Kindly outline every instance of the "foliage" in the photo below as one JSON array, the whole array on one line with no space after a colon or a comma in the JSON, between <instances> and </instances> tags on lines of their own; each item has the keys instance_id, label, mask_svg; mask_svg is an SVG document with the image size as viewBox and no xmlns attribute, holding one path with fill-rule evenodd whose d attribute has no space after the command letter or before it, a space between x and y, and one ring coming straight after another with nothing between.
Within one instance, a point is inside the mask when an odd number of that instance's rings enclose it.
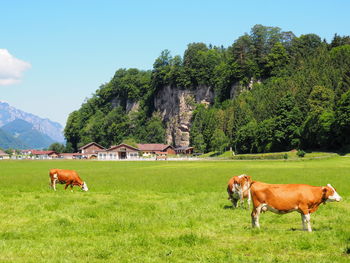
<instances>
[{"instance_id":1,"label":"foliage","mask_svg":"<svg viewBox=\"0 0 350 263\"><path fill-rule=\"evenodd\" d=\"M297 156L300 157L304 157L306 153L305 151L299 149L297 152Z\"/></svg>"},{"instance_id":2,"label":"foliage","mask_svg":"<svg viewBox=\"0 0 350 263\"><path fill-rule=\"evenodd\" d=\"M65 145L64 145L60 143L54 143L50 145L48 149L48 150L58 152L56 153L61 153L66 152L66 150Z\"/></svg>"},{"instance_id":3,"label":"foliage","mask_svg":"<svg viewBox=\"0 0 350 263\"><path fill-rule=\"evenodd\" d=\"M224 150L228 147L229 141L227 137L221 129L216 129L213 134L212 136L211 143L211 149L219 152L220 153L224 152Z\"/></svg>"}]
</instances>

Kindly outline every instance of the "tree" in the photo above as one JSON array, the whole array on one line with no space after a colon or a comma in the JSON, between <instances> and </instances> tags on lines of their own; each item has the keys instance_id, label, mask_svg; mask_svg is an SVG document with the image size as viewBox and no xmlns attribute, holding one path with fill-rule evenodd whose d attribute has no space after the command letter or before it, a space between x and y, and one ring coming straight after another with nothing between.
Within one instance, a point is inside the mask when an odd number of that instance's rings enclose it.
<instances>
[{"instance_id":1,"label":"tree","mask_svg":"<svg viewBox=\"0 0 350 263\"><path fill-rule=\"evenodd\" d=\"M229 140L222 130L220 129L216 129L213 134L211 140L211 147L212 149L221 153L225 151L225 150L228 146L229 142Z\"/></svg>"},{"instance_id":2,"label":"tree","mask_svg":"<svg viewBox=\"0 0 350 263\"><path fill-rule=\"evenodd\" d=\"M235 141L235 152L240 153L251 153L256 152L256 145L255 145L257 125L255 120L253 120L248 123L240 128L237 133Z\"/></svg>"},{"instance_id":3,"label":"tree","mask_svg":"<svg viewBox=\"0 0 350 263\"><path fill-rule=\"evenodd\" d=\"M275 121L274 117L263 121L258 124L256 128L255 137L255 143L256 151L260 153L261 152L270 152L272 149L274 137Z\"/></svg>"},{"instance_id":4,"label":"tree","mask_svg":"<svg viewBox=\"0 0 350 263\"><path fill-rule=\"evenodd\" d=\"M149 143L165 143L165 129L164 129L161 117L159 114L155 113L152 117L148 123L146 127L146 141Z\"/></svg>"},{"instance_id":5,"label":"tree","mask_svg":"<svg viewBox=\"0 0 350 263\"><path fill-rule=\"evenodd\" d=\"M271 76L278 75L278 73L282 72L287 64L288 64L289 59L287 51L283 45L279 42L277 42L273 47L270 53L266 56L265 75L267 76Z\"/></svg>"},{"instance_id":6,"label":"tree","mask_svg":"<svg viewBox=\"0 0 350 263\"><path fill-rule=\"evenodd\" d=\"M48 149L48 150L58 152L56 153L61 153L65 152L65 146L63 144L59 143L54 143L50 145Z\"/></svg>"},{"instance_id":7,"label":"tree","mask_svg":"<svg viewBox=\"0 0 350 263\"><path fill-rule=\"evenodd\" d=\"M80 112L78 111L73 111L69 116L64 130L64 134L67 141L68 142L69 142L74 152L78 150L78 144L80 141L80 123L81 125L80 118Z\"/></svg>"},{"instance_id":8,"label":"tree","mask_svg":"<svg viewBox=\"0 0 350 263\"><path fill-rule=\"evenodd\" d=\"M334 90L326 88L322 86L315 86L312 90L308 99L308 102L310 110L302 128L302 144L304 148L326 148L330 146L331 140L331 128L334 122L334 114L333 110L334 104Z\"/></svg>"},{"instance_id":9,"label":"tree","mask_svg":"<svg viewBox=\"0 0 350 263\"><path fill-rule=\"evenodd\" d=\"M294 148L298 148L300 144L300 127L302 123L303 119L301 112L297 106L294 98L291 93L287 93L281 100L277 108L275 123L274 137L273 144L273 150L281 151L284 150L290 150Z\"/></svg>"},{"instance_id":10,"label":"tree","mask_svg":"<svg viewBox=\"0 0 350 263\"><path fill-rule=\"evenodd\" d=\"M194 147L195 152L199 153L203 153L205 152L207 147L206 146L203 136L201 133L199 133L190 137L193 137L191 138L192 142L192 146Z\"/></svg>"},{"instance_id":11,"label":"tree","mask_svg":"<svg viewBox=\"0 0 350 263\"><path fill-rule=\"evenodd\" d=\"M350 145L350 140L349 136L350 132L350 91L347 91L346 93L342 95L340 100L337 106L337 110L335 112L335 122L334 129L337 135L337 140L336 138L337 146L339 147L343 147L346 145Z\"/></svg>"}]
</instances>

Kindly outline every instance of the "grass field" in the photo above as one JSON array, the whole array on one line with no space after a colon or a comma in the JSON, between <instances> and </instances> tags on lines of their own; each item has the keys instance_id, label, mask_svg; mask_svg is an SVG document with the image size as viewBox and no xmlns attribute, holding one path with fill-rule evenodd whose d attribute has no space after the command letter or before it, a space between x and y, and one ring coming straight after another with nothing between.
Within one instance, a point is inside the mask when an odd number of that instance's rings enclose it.
<instances>
[{"instance_id":1,"label":"grass field","mask_svg":"<svg viewBox=\"0 0 350 263\"><path fill-rule=\"evenodd\" d=\"M328 159L289 161L222 161L182 162L178 161L140 162L60 161L0 161L0 262L350 262L350 256L350 157L333 157ZM314 233L301 232L301 221L298 212L280 216L269 212L260 216L261 230L251 228L250 211L241 208L233 210L227 198L226 185L230 177L243 173L251 175L255 180L273 183L305 183L313 185L325 185L330 182L344 198L342 202L323 205L310 217ZM48 188L48 172L50 168L76 169L88 185L90 192L82 192L77 187L73 193L59 185L56 193Z\"/></svg>"}]
</instances>

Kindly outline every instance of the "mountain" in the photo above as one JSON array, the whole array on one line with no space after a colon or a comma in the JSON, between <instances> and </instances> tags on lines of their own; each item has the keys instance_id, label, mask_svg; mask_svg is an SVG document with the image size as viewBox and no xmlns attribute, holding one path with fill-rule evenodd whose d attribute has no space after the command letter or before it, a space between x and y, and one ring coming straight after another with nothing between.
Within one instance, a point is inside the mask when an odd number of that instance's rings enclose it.
<instances>
[{"instance_id":1,"label":"mountain","mask_svg":"<svg viewBox=\"0 0 350 263\"><path fill-rule=\"evenodd\" d=\"M29 148L25 144L18 139L15 138L1 129L0 130L0 148L6 149L11 148L16 149L20 149Z\"/></svg>"},{"instance_id":2,"label":"mountain","mask_svg":"<svg viewBox=\"0 0 350 263\"><path fill-rule=\"evenodd\" d=\"M48 136L55 142L64 142L63 127L59 123L51 121L51 120L38 117L38 116L23 111L15 108L9 105L8 103L0 101L0 127L1 127L17 119L23 120L33 125L33 128L39 132Z\"/></svg>"},{"instance_id":3,"label":"mountain","mask_svg":"<svg viewBox=\"0 0 350 263\"><path fill-rule=\"evenodd\" d=\"M25 145L29 148L37 149L46 148L56 141L54 141L54 140L47 135L36 130L32 124L26 121L19 119L15 119L15 120L3 126L2 129L4 131L8 134L12 136L24 145Z\"/></svg>"}]
</instances>

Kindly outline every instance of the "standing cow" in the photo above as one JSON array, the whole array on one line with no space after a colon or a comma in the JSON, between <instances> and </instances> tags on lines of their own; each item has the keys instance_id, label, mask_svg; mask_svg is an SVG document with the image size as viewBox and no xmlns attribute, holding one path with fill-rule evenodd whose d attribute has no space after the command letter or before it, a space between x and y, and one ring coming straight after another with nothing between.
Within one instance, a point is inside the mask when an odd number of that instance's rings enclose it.
<instances>
[{"instance_id":1,"label":"standing cow","mask_svg":"<svg viewBox=\"0 0 350 263\"><path fill-rule=\"evenodd\" d=\"M248 206L250 209L251 196L250 191L251 177L246 175L247 174L241 174L243 175L233 177L229 180L227 189L228 195L228 199L232 202L233 206L237 208L239 203L242 205L244 204L244 199L247 199Z\"/></svg>"},{"instance_id":2,"label":"standing cow","mask_svg":"<svg viewBox=\"0 0 350 263\"><path fill-rule=\"evenodd\" d=\"M65 184L66 184L64 189L66 190L69 185L71 186L71 191L73 191L73 186L78 186L84 191L88 191L88 188L85 182L81 180L79 176L76 171L72 170L55 169L51 169L49 173L51 184L50 184L52 188L56 191L56 183Z\"/></svg>"},{"instance_id":3,"label":"standing cow","mask_svg":"<svg viewBox=\"0 0 350 263\"><path fill-rule=\"evenodd\" d=\"M260 227L259 222L259 216L261 212L270 211L279 214L284 214L295 211L300 212L303 228L303 229L311 232L312 230L310 222L310 214L316 211L320 204L335 201L339 202L342 199L333 187L329 184L323 187L312 186L304 184L268 184L266 183L253 181L251 187L251 192L253 203L253 210L251 214L253 227Z\"/></svg>"}]
</instances>

